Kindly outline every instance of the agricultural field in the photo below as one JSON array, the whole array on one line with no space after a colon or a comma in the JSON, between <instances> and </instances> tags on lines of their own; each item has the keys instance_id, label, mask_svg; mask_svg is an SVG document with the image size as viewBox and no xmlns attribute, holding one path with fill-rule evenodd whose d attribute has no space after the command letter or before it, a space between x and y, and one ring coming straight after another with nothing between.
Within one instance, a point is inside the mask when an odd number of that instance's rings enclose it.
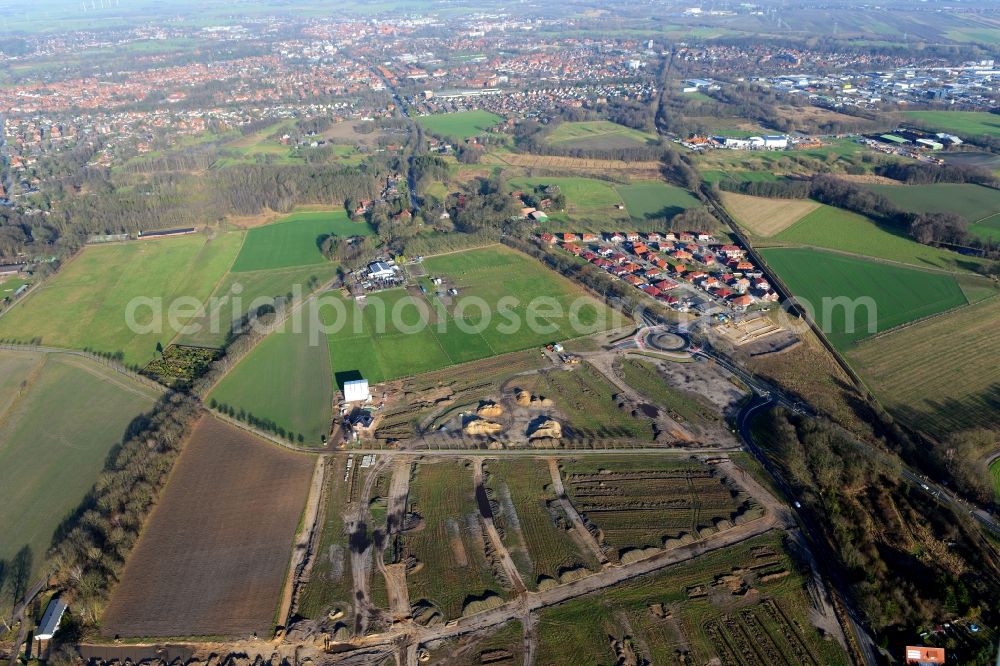
<instances>
[{"instance_id":1,"label":"agricultural field","mask_svg":"<svg viewBox=\"0 0 1000 666\"><path fill-rule=\"evenodd\" d=\"M482 134L500 122L501 118L495 114L481 110L468 111L421 116L416 118L417 122L430 132L447 138L454 141L461 141Z\"/></svg>"},{"instance_id":2,"label":"agricultural field","mask_svg":"<svg viewBox=\"0 0 1000 666\"><path fill-rule=\"evenodd\" d=\"M811 600L805 589L806 579L786 550L781 534L769 533L732 547L716 551L623 584L611 590L564 603L539 613L536 664L613 664L618 662L624 642L637 652L641 663L662 664L703 664L710 663L768 665L846 666L851 661L837 641L825 639L810 622Z\"/></svg>"},{"instance_id":3,"label":"agricultural field","mask_svg":"<svg viewBox=\"0 0 1000 666\"><path fill-rule=\"evenodd\" d=\"M407 582L411 606L423 600L432 604L449 620L460 617L469 602L489 596L505 597L505 593L492 574L486 556L485 535L477 507L472 469L467 462L447 460L420 464L410 485L409 510L419 515L422 527L405 532L403 539L403 556L416 558L416 568L407 572Z\"/></svg>"},{"instance_id":4,"label":"agricultural field","mask_svg":"<svg viewBox=\"0 0 1000 666\"><path fill-rule=\"evenodd\" d=\"M548 578L558 581L563 573L584 568L594 571L600 566L591 552L576 543L570 522L556 502L556 494L551 490L552 480L546 461L537 459L502 459L485 463L484 469L495 522L506 546L526 585L534 590L541 579Z\"/></svg>"},{"instance_id":5,"label":"agricultural field","mask_svg":"<svg viewBox=\"0 0 1000 666\"><path fill-rule=\"evenodd\" d=\"M848 353L847 358L891 412L936 436L943 437L954 431L972 427L994 428L1000 420L1000 411L997 406L1000 389L996 373L996 360L1000 355L1000 337L996 333L1000 320L1000 298L991 298L975 305L861 343Z\"/></svg>"},{"instance_id":6,"label":"agricultural field","mask_svg":"<svg viewBox=\"0 0 1000 666\"><path fill-rule=\"evenodd\" d=\"M311 344L308 328L296 333L290 328L268 336L219 382L209 395L209 405L239 419L266 429L297 443L319 447L331 428L334 388L327 345L321 340L318 344Z\"/></svg>"},{"instance_id":7,"label":"agricultural field","mask_svg":"<svg viewBox=\"0 0 1000 666\"><path fill-rule=\"evenodd\" d=\"M415 289L396 289L368 296L362 310L353 300L343 299L341 313L327 307L321 314L326 325L338 328L329 335L330 358L336 374L359 372L374 383L533 347L602 330L614 326L614 314L579 287L534 260L504 246L494 246L425 258L423 266L428 276L444 277L445 286L457 288L460 295L455 300L432 293L436 288L425 279L426 296ZM464 306L479 297L491 311L487 317L477 305ZM578 312L579 331L569 313ZM546 297L545 306L534 300L542 294ZM499 302L502 297L513 297L517 302ZM392 311L399 312L398 322L393 321ZM520 325L509 326L516 317ZM560 314L547 314L558 309Z\"/></svg>"},{"instance_id":8,"label":"agricultural field","mask_svg":"<svg viewBox=\"0 0 1000 666\"><path fill-rule=\"evenodd\" d=\"M983 240L1000 240L1000 191L978 185L970 184L940 183L916 186L898 185L869 185L869 189L884 196L901 208L914 213L935 212L953 212L965 218L969 223L968 231Z\"/></svg>"},{"instance_id":9,"label":"agricultural field","mask_svg":"<svg viewBox=\"0 0 1000 666\"><path fill-rule=\"evenodd\" d=\"M100 474L111 449L122 441L132 420L151 409L159 396L157 391L87 358L69 354L24 352L0 350L0 484L6 497L0 508L0 562L12 568L20 550L27 554L27 584L33 583L44 570L47 554L56 530L64 519L80 505ZM10 600L5 594L0 605Z\"/></svg>"},{"instance_id":10,"label":"agricultural field","mask_svg":"<svg viewBox=\"0 0 1000 666\"><path fill-rule=\"evenodd\" d=\"M635 147L658 143L657 137L648 133L605 120L569 122L560 123L546 138L546 142L551 145L566 148L597 149L595 150Z\"/></svg>"},{"instance_id":11,"label":"agricultural field","mask_svg":"<svg viewBox=\"0 0 1000 666\"><path fill-rule=\"evenodd\" d=\"M924 317L943 312L967 303L961 287L953 276L806 248L769 248L761 251L770 266L784 281L796 296L813 306L816 320L826 335L839 350L846 351L866 337ZM853 317L848 317L848 308L839 304L845 297L849 304L857 303Z\"/></svg>"},{"instance_id":12,"label":"agricultural field","mask_svg":"<svg viewBox=\"0 0 1000 666\"><path fill-rule=\"evenodd\" d=\"M106 637L221 636L268 636L272 631L290 560L293 540L309 493L316 458L284 450L208 415L197 423L127 563L123 577L114 592L101 624Z\"/></svg>"},{"instance_id":13,"label":"agricultural field","mask_svg":"<svg viewBox=\"0 0 1000 666\"><path fill-rule=\"evenodd\" d=\"M811 200L761 198L724 191L721 195L725 207L738 223L756 236L766 238L773 236L787 229L821 205Z\"/></svg>"},{"instance_id":14,"label":"agricultural field","mask_svg":"<svg viewBox=\"0 0 1000 666\"><path fill-rule=\"evenodd\" d=\"M950 132L962 137L973 137L985 135L994 136L1000 136L1000 115L987 112L937 111L909 111L904 114L906 118L918 125L939 131Z\"/></svg>"},{"instance_id":15,"label":"agricultural field","mask_svg":"<svg viewBox=\"0 0 1000 666\"><path fill-rule=\"evenodd\" d=\"M294 296L298 290L303 298L319 287L328 283L336 276L337 266L329 262L300 267L228 273L216 288L206 306L203 314L192 319L190 323L191 330L180 336L179 344L220 347L225 343L234 323L251 311L280 299L287 304L289 294Z\"/></svg>"},{"instance_id":16,"label":"agricultural field","mask_svg":"<svg viewBox=\"0 0 1000 666\"><path fill-rule=\"evenodd\" d=\"M831 206L821 205L795 223L772 237L773 241L795 245L812 246L913 265L920 268L935 268L951 271L973 271L981 261L954 252L917 243L902 232L879 224L861 215Z\"/></svg>"},{"instance_id":17,"label":"agricultural field","mask_svg":"<svg viewBox=\"0 0 1000 666\"><path fill-rule=\"evenodd\" d=\"M274 223L250 229L232 268L232 272L241 272L283 268L329 263L320 250L320 242L325 235L350 236L370 235L375 233L367 223L356 223L350 220L344 210L327 211L313 211L294 213Z\"/></svg>"},{"instance_id":18,"label":"agricultural field","mask_svg":"<svg viewBox=\"0 0 1000 666\"><path fill-rule=\"evenodd\" d=\"M166 346L176 334L169 325L167 308L182 296L204 303L231 266L243 239L242 232L231 232L210 239L203 234L87 247L71 260L52 278L10 308L0 319L0 339L39 343L50 346L91 350L118 355L125 364L141 367L154 357L157 343ZM133 332L126 321L127 308L134 299L157 299L162 299L164 312L161 326L157 327L149 306L135 310L135 324L152 328L151 332ZM191 322L192 315L176 317L181 324Z\"/></svg>"},{"instance_id":19,"label":"agricultural field","mask_svg":"<svg viewBox=\"0 0 1000 666\"><path fill-rule=\"evenodd\" d=\"M990 465L989 470L994 488L994 492L998 502L1000 500L1000 460L996 460Z\"/></svg>"},{"instance_id":20,"label":"agricultural field","mask_svg":"<svg viewBox=\"0 0 1000 666\"><path fill-rule=\"evenodd\" d=\"M615 187L622 198L631 217L635 221L642 221L654 219L669 219L689 208L701 206L700 202L691 194L682 188L658 181L622 185Z\"/></svg>"},{"instance_id":21,"label":"agricultural field","mask_svg":"<svg viewBox=\"0 0 1000 666\"><path fill-rule=\"evenodd\" d=\"M589 363L583 363L571 370L552 370L518 380L518 387L552 400L556 408L565 418L564 437L575 439L632 439L650 441L654 438L653 420L635 416L621 407L616 399L619 390Z\"/></svg>"},{"instance_id":22,"label":"agricultural field","mask_svg":"<svg viewBox=\"0 0 1000 666\"><path fill-rule=\"evenodd\" d=\"M657 161L633 161L571 157L550 155L538 155L512 152L502 149L489 151L480 161L480 165L474 170L481 171L492 166L509 167L517 167L529 169L541 169L566 173L578 173L586 175L603 175L612 174L618 177L642 180L654 180L659 182L661 178L661 163Z\"/></svg>"},{"instance_id":23,"label":"agricultural field","mask_svg":"<svg viewBox=\"0 0 1000 666\"><path fill-rule=\"evenodd\" d=\"M557 185L566 199L566 212L552 210L547 212L553 222L597 221L606 227L611 220L623 222L630 218L624 210L618 210L618 205L624 205L621 197L610 183L600 180L581 177L563 177L541 178L518 177L507 182L512 191L531 192L535 187Z\"/></svg>"},{"instance_id":24,"label":"agricultural field","mask_svg":"<svg viewBox=\"0 0 1000 666\"><path fill-rule=\"evenodd\" d=\"M716 532L719 528L761 516L762 512L747 495L730 486L709 467L699 462L637 456L610 459L591 459L561 460L561 470L567 495L583 518L599 530L601 545L619 559L634 549L663 548L669 540L684 538L689 541Z\"/></svg>"}]
</instances>

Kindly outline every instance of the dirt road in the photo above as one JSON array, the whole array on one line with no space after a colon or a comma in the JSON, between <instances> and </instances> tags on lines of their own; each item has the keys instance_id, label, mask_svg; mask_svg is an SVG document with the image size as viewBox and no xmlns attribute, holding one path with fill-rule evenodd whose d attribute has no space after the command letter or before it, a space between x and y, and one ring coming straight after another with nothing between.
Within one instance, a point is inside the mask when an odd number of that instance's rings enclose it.
<instances>
[{"instance_id":1,"label":"dirt road","mask_svg":"<svg viewBox=\"0 0 1000 666\"><path fill-rule=\"evenodd\" d=\"M499 558L505 574L518 595L523 594L527 589L519 572L513 562L508 550L502 541L496 527L483 482L482 457L477 457L473 460L475 493L480 507L480 513L486 528L486 532L494 550Z\"/></svg>"},{"instance_id":2,"label":"dirt road","mask_svg":"<svg viewBox=\"0 0 1000 666\"><path fill-rule=\"evenodd\" d=\"M387 511L386 536L383 543L384 547L375 559L377 567L385 579L390 610L395 620L401 620L410 617L410 605L406 580L406 564L402 562L388 565L384 565L384 548L391 548L395 537L402 531L406 517L410 478L413 461L408 456L394 458L392 476L390 482Z\"/></svg>"}]
</instances>

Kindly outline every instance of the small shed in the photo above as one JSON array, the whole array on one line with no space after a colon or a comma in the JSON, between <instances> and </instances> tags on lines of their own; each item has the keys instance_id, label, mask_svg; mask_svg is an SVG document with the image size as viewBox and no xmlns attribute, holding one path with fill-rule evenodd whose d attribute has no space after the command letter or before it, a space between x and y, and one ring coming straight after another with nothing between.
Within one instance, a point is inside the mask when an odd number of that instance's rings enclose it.
<instances>
[{"instance_id":1,"label":"small shed","mask_svg":"<svg viewBox=\"0 0 1000 666\"><path fill-rule=\"evenodd\" d=\"M54 599L48 605L43 615L38 628L34 636L35 640L50 640L54 635L58 629L62 618L68 606L62 601L58 599Z\"/></svg>"}]
</instances>

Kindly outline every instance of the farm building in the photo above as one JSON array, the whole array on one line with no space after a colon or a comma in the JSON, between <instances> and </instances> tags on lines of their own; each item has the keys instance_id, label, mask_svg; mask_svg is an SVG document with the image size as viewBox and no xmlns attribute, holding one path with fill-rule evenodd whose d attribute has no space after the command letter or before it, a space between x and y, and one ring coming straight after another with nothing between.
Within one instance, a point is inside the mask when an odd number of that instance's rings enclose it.
<instances>
[{"instance_id":1,"label":"farm building","mask_svg":"<svg viewBox=\"0 0 1000 666\"><path fill-rule=\"evenodd\" d=\"M0 276L6 276L15 275L21 272L24 268L24 264L0 264Z\"/></svg>"},{"instance_id":2,"label":"farm building","mask_svg":"<svg viewBox=\"0 0 1000 666\"><path fill-rule=\"evenodd\" d=\"M384 262L380 261L369 263L368 268L369 277L373 279L388 279L394 277L395 273L394 269Z\"/></svg>"},{"instance_id":3,"label":"farm building","mask_svg":"<svg viewBox=\"0 0 1000 666\"><path fill-rule=\"evenodd\" d=\"M357 402L365 402L371 399L368 381L365 379L351 380L344 383L344 399L346 403Z\"/></svg>"},{"instance_id":4,"label":"farm building","mask_svg":"<svg viewBox=\"0 0 1000 666\"><path fill-rule=\"evenodd\" d=\"M68 606L58 598L50 602L43 615L38 628L34 636L36 640L50 640L54 635L58 629L62 618Z\"/></svg>"},{"instance_id":5,"label":"farm building","mask_svg":"<svg viewBox=\"0 0 1000 666\"><path fill-rule=\"evenodd\" d=\"M143 231L138 234L138 239L145 239L184 235L195 233L196 229L192 227L193 228L180 228L156 231Z\"/></svg>"}]
</instances>

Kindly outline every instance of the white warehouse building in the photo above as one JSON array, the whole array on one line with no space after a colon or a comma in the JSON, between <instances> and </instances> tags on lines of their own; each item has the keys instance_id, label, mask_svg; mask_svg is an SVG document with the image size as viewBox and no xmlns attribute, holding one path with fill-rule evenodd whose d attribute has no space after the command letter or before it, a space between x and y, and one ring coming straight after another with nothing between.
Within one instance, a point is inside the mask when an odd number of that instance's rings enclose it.
<instances>
[{"instance_id":1,"label":"white warehouse building","mask_svg":"<svg viewBox=\"0 0 1000 666\"><path fill-rule=\"evenodd\" d=\"M368 402L371 398L368 381L365 379L353 380L344 382L344 400L346 403L359 402Z\"/></svg>"}]
</instances>

